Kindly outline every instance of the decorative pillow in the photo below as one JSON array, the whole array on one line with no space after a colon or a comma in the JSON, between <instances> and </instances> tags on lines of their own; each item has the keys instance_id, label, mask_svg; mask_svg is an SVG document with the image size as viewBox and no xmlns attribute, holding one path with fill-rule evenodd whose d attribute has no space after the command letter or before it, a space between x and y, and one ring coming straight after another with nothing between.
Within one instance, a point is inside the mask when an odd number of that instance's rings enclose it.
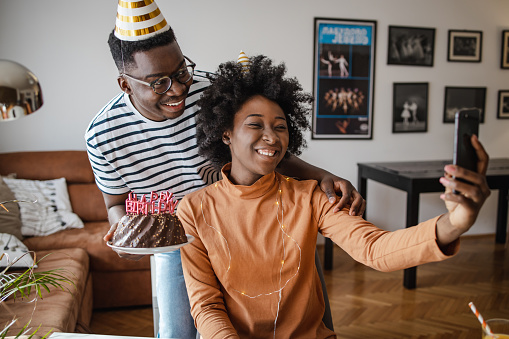
<instances>
[{"instance_id":1,"label":"decorative pillow","mask_svg":"<svg viewBox=\"0 0 509 339\"><path fill-rule=\"evenodd\" d=\"M17 203L8 203L3 206L5 207L0 206L0 233L8 233L13 235L17 237L18 239L23 240L23 237L21 231L21 225L20 212L19 207ZM11 200L15 200L15 196L0 176L0 203Z\"/></svg>"},{"instance_id":2,"label":"decorative pillow","mask_svg":"<svg viewBox=\"0 0 509 339\"><path fill-rule=\"evenodd\" d=\"M3 255L0 261L0 267L4 268L11 264L11 267L16 268L26 268L30 267L34 265L34 261L30 253L28 253L28 248L17 238L11 234L4 233L0 233L0 256Z\"/></svg>"},{"instance_id":3,"label":"decorative pillow","mask_svg":"<svg viewBox=\"0 0 509 339\"><path fill-rule=\"evenodd\" d=\"M18 200L31 201L37 200L37 203L19 203L22 225L21 230L22 236L45 236L65 229L74 228L83 228L84 224L81 220L72 210L67 189L65 178L42 181L21 179L10 179L4 178L4 182L7 184Z\"/></svg>"}]
</instances>

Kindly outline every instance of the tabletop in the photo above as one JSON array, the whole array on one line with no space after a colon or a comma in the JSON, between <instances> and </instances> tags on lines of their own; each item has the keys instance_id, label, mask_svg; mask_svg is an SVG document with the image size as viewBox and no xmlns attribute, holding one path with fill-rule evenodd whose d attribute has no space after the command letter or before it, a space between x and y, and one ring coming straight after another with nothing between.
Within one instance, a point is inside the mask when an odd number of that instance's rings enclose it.
<instances>
[{"instance_id":1,"label":"tabletop","mask_svg":"<svg viewBox=\"0 0 509 339\"><path fill-rule=\"evenodd\" d=\"M147 339L147 337L124 336L106 335L92 334L70 333L53 333L47 338L50 339L71 339L75 338L80 339Z\"/></svg>"},{"instance_id":2,"label":"tabletop","mask_svg":"<svg viewBox=\"0 0 509 339\"><path fill-rule=\"evenodd\" d=\"M397 175L410 178L435 178L443 175L443 169L446 164L451 164L453 160L433 160L431 161L416 161L394 162L385 162L359 163L358 165L369 167ZM492 176L505 175L509 175L509 158L495 158L489 160L487 175Z\"/></svg>"}]
</instances>

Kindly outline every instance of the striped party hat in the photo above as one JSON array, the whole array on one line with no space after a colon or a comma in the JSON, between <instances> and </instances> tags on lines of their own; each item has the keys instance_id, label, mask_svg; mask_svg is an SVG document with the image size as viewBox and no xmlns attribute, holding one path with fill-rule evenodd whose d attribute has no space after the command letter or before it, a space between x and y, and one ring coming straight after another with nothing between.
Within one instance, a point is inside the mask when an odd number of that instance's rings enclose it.
<instances>
[{"instance_id":1,"label":"striped party hat","mask_svg":"<svg viewBox=\"0 0 509 339\"><path fill-rule=\"evenodd\" d=\"M251 62L247 56L243 51L241 51L238 57L237 63L241 64L243 69L241 70L245 73L249 72L249 68L251 64Z\"/></svg>"},{"instance_id":2,"label":"striped party hat","mask_svg":"<svg viewBox=\"0 0 509 339\"><path fill-rule=\"evenodd\" d=\"M147 39L157 34L171 29L154 0L119 0L118 5L115 29L115 36L121 40L128 41L137 41Z\"/></svg>"}]
</instances>

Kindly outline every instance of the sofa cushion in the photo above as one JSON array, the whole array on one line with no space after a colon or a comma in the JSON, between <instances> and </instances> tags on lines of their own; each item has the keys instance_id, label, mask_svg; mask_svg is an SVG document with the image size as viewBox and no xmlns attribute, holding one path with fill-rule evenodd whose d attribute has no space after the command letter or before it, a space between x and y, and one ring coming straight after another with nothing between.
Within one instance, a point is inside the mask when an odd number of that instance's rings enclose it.
<instances>
[{"instance_id":1,"label":"sofa cushion","mask_svg":"<svg viewBox=\"0 0 509 339\"><path fill-rule=\"evenodd\" d=\"M70 202L65 178L40 181L42 180L13 179L5 178L4 181L8 186L18 200L27 201L19 204L22 224L21 231L24 236L39 236L48 235L64 229L73 228L83 228L83 223L79 217L72 210ZM29 203L29 201L37 201L37 203Z\"/></svg>"},{"instance_id":2,"label":"sofa cushion","mask_svg":"<svg viewBox=\"0 0 509 339\"><path fill-rule=\"evenodd\" d=\"M42 324L41 328L38 332L41 336L52 330L55 332L74 332L82 303L89 272L88 254L82 249L74 248L55 251L42 251L36 253L36 261L48 254L50 254L39 262L38 267L35 271L45 271L60 268L66 268L70 274L66 275L73 280L76 286L68 286L72 294L65 289L64 290L51 286L49 292L42 290L42 298L39 298L36 303L27 303L33 299L34 291L26 298L22 300L10 298L2 303L5 306L14 314L20 318L8 333L12 335L16 333L29 321L34 306L37 306L30 324L33 330ZM10 313L3 310L0 313L0 323L5 324L13 318Z\"/></svg>"},{"instance_id":3,"label":"sofa cushion","mask_svg":"<svg viewBox=\"0 0 509 339\"><path fill-rule=\"evenodd\" d=\"M77 184L68 184L68 191L73 211L85 222L94 221L103 221L108 220L107 210L104 201L102 194L95 183L82 183Z\"/></svg>"},{"instance_id":4,"label":"sofa cushion","mask_svg":"<svg viewBox=\"0 0 509 339\"><path fill-rule=\"evenodd\" d=\"M0 233L8 233L16 236L20 240L24 240L21 231L21 223L19 207L17 203L9 203L2 207L0 205ZM15 198L14 194L5 183L0 175L0 203L4 202L16 199Z\"/></svg>"}]
</instances>

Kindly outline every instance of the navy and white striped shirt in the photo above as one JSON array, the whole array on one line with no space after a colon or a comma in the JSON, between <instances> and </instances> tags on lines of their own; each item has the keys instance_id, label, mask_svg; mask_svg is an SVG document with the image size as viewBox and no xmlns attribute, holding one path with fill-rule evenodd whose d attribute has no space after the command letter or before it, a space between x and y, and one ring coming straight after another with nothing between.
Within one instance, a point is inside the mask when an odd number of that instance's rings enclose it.
<instances>
[{"instance_id":1,"label":"navy and white striped shirt","mask_svg":"<svg viewBox=\"0 0 509 339\"><path fill-rule=\"evenodd\" d=\"M220 172L215 170L209 161L199 155L196 137L196 116L199 112L196 102L204 90L210 83L203 79L195 78L187 96L185 112L179 117L158 122L150 120L141 115L132 104L127 94L121 93L111 100L95 117L90 124L85 135L88 154L98 187L102 192L113 195L125 194L132 191L138 194L148 194L152 191L170 191L179 200L186 194L219 180Z\"/></svg>"}]
</instances>

